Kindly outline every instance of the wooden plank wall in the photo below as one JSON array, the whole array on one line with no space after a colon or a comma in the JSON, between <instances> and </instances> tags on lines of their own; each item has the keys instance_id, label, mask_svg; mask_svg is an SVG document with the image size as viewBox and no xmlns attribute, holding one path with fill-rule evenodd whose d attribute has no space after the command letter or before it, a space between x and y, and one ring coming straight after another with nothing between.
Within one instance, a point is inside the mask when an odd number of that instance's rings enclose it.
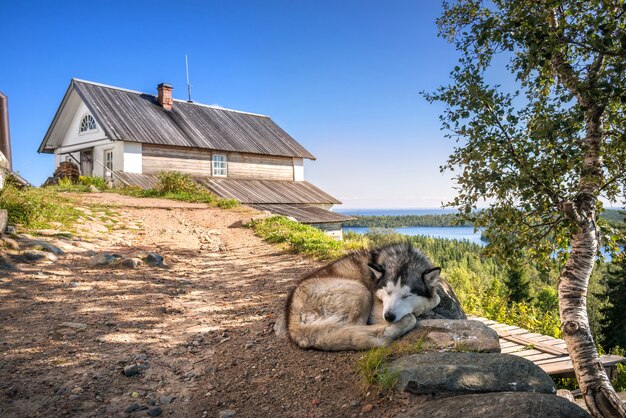
<instances>
[{"instance_id":1,"label":"wooden plank wall","mask_svg":"<svg viewBox=\"0 0 626 418\"><path fill-rule=\"evenodd\" d=\"M228 177L233 178L250 178L261 179L284 180L293 180L293 158L285 157L264 156L252 154L232 153L227 153L228 163Z\"/></svg>"},{"instance_id":2,"label":"wooden plank wall","mask_svg":"<svg viewBox=\"0 0 626 418\"><path fill-rule=\"evenodd\" d=\"M192 148L173 147L160 145L143 144L142 159L142 172L146 174L152 174L164 171L178 171L196 176L211 176L211 151L207 150ZM246 178L280 180L293 180L293 157L279 157L237 153L215 152L216 154L227 155L229 178Z\"/></svg>"},{"instance_id":3,"label":"wooden plank wall","mask_svg":"<svg viewBox=\"0 0 626 418\"><path fill-rule=\"evenodd\" d=\"M207 176L211 174L211 152L207 150L189 148L167 147L169 146L143 144L142 149L142 172L145 174L155 174L164 171L178 171L192 175Z\"/></svg>"}]
</instances>

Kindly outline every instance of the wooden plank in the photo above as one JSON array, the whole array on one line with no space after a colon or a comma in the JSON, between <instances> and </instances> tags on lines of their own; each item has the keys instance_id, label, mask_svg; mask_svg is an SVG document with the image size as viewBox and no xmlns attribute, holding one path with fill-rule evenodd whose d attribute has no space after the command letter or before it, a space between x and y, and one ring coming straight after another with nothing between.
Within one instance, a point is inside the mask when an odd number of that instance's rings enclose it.
<instances>
[{"instance_id":1,"label":"wooden plank","mask_svg":"<svg viewBox=\"0 0 626 418\"><path fill-rule=\"evenodd\" d=\"M500 337L503 338L510 336L519 336L528 335L529 333L527 330L520 328L511 330L499 333Z\"/></svg>"},{"instance_id":2,"label":"wooden plank","mask_svg":"<svg viewBox=\"0 0 626 418\"><path fill-rule=\"evenodd\" d=\"M557 362L542 364L538 364L540 368L542 368L547 374L551 375L558 374L569 373L573 372L573 365L570 359L567 358Z\"/></svg>"},{"instance_id":3,"label":"wooden plank","mask_svg":"<svg viewBox=\"0 0 626 418\"><path fill-rule=\"evenodd\" d=\"M561 355L566 355L568 354L566 349L564 349L557 345L548 345L543 343L539 343L527 340L522 337L516 336L508 336L506 337L501 337L506 340L526 346L532 346L534 348L543 352L550 353L558 356Z\"/></svg>"},{"instance_id":4,"label":"wooden plank","mask_svg":"<svg viewBox=\"0 0 626 418\"><path fill-rule=\"evenodd\" d=\"M522 350L515 352L514 354L521 357L525 357L536 354L545 354L540 351L532 349L524 349L522 346Z\"/></svg>"},{"instance_id":5,"label":"wooden plank","mask_svg":"<svg viewBox=\"0 0 626 418\"><path fill-rule=\"evenodd\" d=\"M501 353L508 354L514 354L524 350L524 347L522 346L517 345L513 347L503 348L501 348Z\"/></svg>"},{"instance_id":6,"label":"wooden plank","mask_svg":"<svg viewBox=\"0 0 626 418\"><path fill-rule=\"evenodd\" d=\"M527 359L528 360L532 361L535 363L538 361L542 360L546 360L554 358L557 358L553 354L545 353L538 353L540 354L536 354L525 356L523 357ZM559 358L563 358L564 357L559 357Z\"/></svg>"}]
</instances>

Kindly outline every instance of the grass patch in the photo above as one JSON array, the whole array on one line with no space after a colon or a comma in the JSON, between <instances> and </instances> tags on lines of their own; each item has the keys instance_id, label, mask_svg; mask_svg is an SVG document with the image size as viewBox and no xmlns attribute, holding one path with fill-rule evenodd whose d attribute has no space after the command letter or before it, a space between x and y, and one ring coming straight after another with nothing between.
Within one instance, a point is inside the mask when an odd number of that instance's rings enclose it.
<instances>
[{"instance_id":1,"label":"grass patch","mask_svg":"<svg viewBox=\"0 0 626 418\"><path fill-rule=\"evenodd\" d=\"M158 181L153 189L143 189L139 187L125 187L112 189L112 191L121 194L137 197L147 197L160 198L197 203L204 203L216 207L227 209L237 207L240 203L235 199L222 199L196 183L189 175L177 172L163 172L158 175Z\"/></svg>"},{"instance_id":2,"label":"grass patch","mask_svg":"<svg viewBox=\"0 0 626 418\"><path fill-rule=\"evenodd\" d=\"M70 178L63 178L59 179L56 185L48 186L46 187L57 191L68 192L91 192L90 187L94 186L102 191L106 190L108 186L105 179L101 177L84 176L80 176L77 182L73 182Z\"/></svg>"},{"instance_id":3,"label":"grass patch","mask_svg":"<svg viewBox=\"0 0 626 418\"><path fill-rule=\"evenodd\" d=\"M362 354L357 361L357 368L362 377L363 381L368 385L377 385L379 380L379 376L385 375L384 379L387 383L389 380L388 374L390 373L386 366L387 362L391 357L393 352L391 347L380 347L371 349Z\"/></svg>"},{"instance_id":4,"label":"grass patch","mask_svg":"<svg viewBox=\"0 0 626 418\"><path fill-rule=\"evenodd\" d=\"M368 386L375 386L382 391L387 391L394 388L399 381L400 373L389 369L387 364L391 361L401 357L425 352L426 347L422 338L418 340L414 341L399 340L386 347L373 348L363 353L358 359L356 364L358 373L360 374L364 383Z\"/></svg>"},{"instance_id":5,"label":"grass patch","mask_svg":"<svg viewBox=\"0 0 626 418\"><path fill-rule=\"evenodd\" d=\"M79 210L75 209L72 203L69 199L59 195L53 188L43 188L27 187L19 190L10 184L0 191L0 209L6 209L8 212L8 217L9 223L16 224L26 228L35 228L42 229L51 227L50 222L57 222L61 224L66 228L71 229L79 216L82 214Z\"/></svg>"},{"instance_id":6,"label":"grass patch","mask_svg":"<svg viewBox=\"0 0 626 418\"><path fill-rule=\"evenodd\" d=\"M275 216L252 222L251 226L253 227L257 235L272 243L285 243L291 250L321 259L334 259L340 257L344 252L344 244L330 237L320 230L311 226L299 223L282 216Z\"/></svg>"}]
</instances>

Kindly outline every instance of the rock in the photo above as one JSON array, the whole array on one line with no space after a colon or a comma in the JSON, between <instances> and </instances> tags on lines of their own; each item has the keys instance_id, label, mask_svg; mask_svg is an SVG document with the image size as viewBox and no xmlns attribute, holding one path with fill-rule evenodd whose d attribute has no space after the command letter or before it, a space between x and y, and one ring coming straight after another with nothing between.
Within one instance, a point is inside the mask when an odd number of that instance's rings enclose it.
<instances>
[{"instance_id":1,"label":"rock","mask_svg":"<svg viewBox=\"0 0 626 418\"><path fill-rule=\"evenodd\" d=\"M0 270L9 271L13 271L16 269L14 265L7 258L1 254L0 255Z\"/></svg>"},{"instance_id":2,"label":"rock","mask_svg":"<svg viewBox=\"0 0 626 418\"><path fill-rule=\"evenodd\" d=\"M63 255L64 251L60 248L54 245L44 241L33 240L35 241L27 241L22 243L25 247L33 249L42 251L46 251L58 256L59 255Z\"/></svg>"},{"instance_id":3,"label":"rock","mask_svg":"<svg viewBox=\"0 0 626 418\"><path fill-rule=\"evenodd\" d=\"M133 391L131 394L131 397L134 398L138 398L140 395L137 391Z\"/></svg>"},{"instance_id":4,"label":"rock","mask_svg":"<svg viewBox=\"0 0 626 418\"><path fill-rule=\"evenodd\" d=\"M73 330L77 332L81 332L87 330L88 327L87 324L82 323L70 322L64 322L59 325L60 328L68 328Z\"/></svg>"},{"instance_id":5,"label":"rock","mask_svg":"<svg viewBox=\"0 0 626 418\"><path fill-rule=\"evenodd\" d=\"M0 235L2 235L5 231L8 225L8 211L5 209L0 209Z\"/></svg>"},{"instance_id":6,"label":"rock","mask_svg":"<svg viewBox=\"0 0 626 418\"><path fill-rule=\"evenodd\" d=\"M399 373L399 381L396 388L416 394L459 395L475 393L494 392L538 392L552 394L556 394L556 389L552 380L544 371L529 360L512 355L492 353L429 353L425 354L416 354L400 358L390 363L388 367L390 371Z\"/></svg>"},{"instance_id":7,"label":"rock","mask_svg":"<svg viewBox=\"0 0 626 418\"><path fill-rule=\"evenodd\" d=\"M157 406L150 408L148 411L148 415L154 417L161 415L162 411L162 409L158 406Z\"/></svg>"},{"instance_id":8,"label":"rock","mask_svg":"<svg viewBox=\"0 0 626 418\"><path fill-rule=\"evenodd\" d=\"M423 417L436 418L449 418L453 417L474 418L526 418L530 417L553 418L590 418L589 414L578 406L561 397L547 394L526 392L526 393L501 392L497 393L474 394L433 400L416 405L403 414L397 416L397 418Z\"/></svg>"},{"instance_id":9,"label":"rock","mask_svg":"<svg viewBox=\"0 0 626 418\"><path fill-rule=\"evenodd\" d=\"M368 413L372 411L374 407L374 405L372 404L367 404L365 405L364 405L361 411L363 413Z\"/></svg>"},{"instance_id":10,"label":"rock","mask_svg":"<svg viewBox=\"0 0 626 418\"><path fill-rule=\"evenodd\" d=\"M136 402L131 404L123 411L126 413L130 413L138 411L147 409L147 407L143 406L140 405L140 404Z\"/></svg>"},{"instance_id":11,"label":"rock","mask_svg":"<svg viewBox=\"0 0 626 418\"><path fill-rule=\"evenodd\" d=\"M461 306L460 302L454 291L448 282L441 278L437 288L437 292L441 300L438 306L428 313L422 316L425 318L440 319L467 319L467 317Z\"/></svg>"},{"instance_id":12,"label":"rock","mask_svg":"<svg viewBox=\"0 0 626 418\"><path fill-rule=\"evenodd\" d=\"M7 225L5 229L5 233L9 235L15 235L17 234L17 230L15 226L13 225Z\"/></svg>"},{"instance_id":13,"label":"rock","mask_svg":"<svg viewBox=\"0 0 626 418\"><path fill-rule=\"evenodd\" d=\"M416 328L402 339L409 341L421 341L425 349L447 350L457 352L485 352L500 353L500 348L499 337L496 331L490 328L479 321L473 320L425 319L427 320L418 320Z\"/></svg>"},{"instance_id":14,"label":"rock","mask_svg":"<svg viewBox=\"0 0 626 418\"><path fill-rule=\"evenodd\" d=\"M137 258L126 258L121 261L120 265L127 268L135 269L139 267L143 264L143 261Z\"/></svg>"},{"instance_id":15,"label":"rock","mask_svg":"<svg viewBox=\"0 0 626 418\"><path fill-rule=\"evenodd\" d=\"M130 377L135 375L139 373L140 369L138 365L137 364L133 364L124 367L122 372L126 377Z\"/></svg>"},{"instance_id":16,"label":"rock","mask_svg":"<svg viewBox=\"0 0 626 418\"><path fill-rule=\"evenodd\" d=\"M172 396L167 395L163 395L159 397L159 402L162 404L170 404L175 398Z\"/></svg>"},{"instance_id":17,"label":"rock","mask_svg":"<svg viewBox=\"0 0 626 418\"><path fill-rule=\"evenodd\" d=\"M154 266L163 267L164 265L164 258L158 254L153 252L149 252L146 256L145 258L145 262L150 265Z\"/></svg>"},{"instance_id":18,"label":"rock","mask_svg":"<svg viewBox=\"0 0 626 418\"><path fill-rule=\"evenodd\" d=\"M93 256L89 259L88 263L90 267L94 267L110 265L117 263L121 257L116 254L100 253Z\"/></svg>"},{"instance_id":19,"label":"rock","mask_svg":"<svg viewBox=\"0 0 626 418\"><path fill-rule=\"evenodd\" d=\"M101 191L97 187L93 185L89 185L88 189L89 189L90 192L95 193L100 193Z\"/></svg>"},{"instance_id":20,"label":"rock","mask_svg":"<svg viewBox=\"0 0 626 418\"><path fill-rule=\"evenodd\" d=\"M48 237L61 237L70 238L72 237L72 233L68 231L64 231L53 229L40 229L34 231L36 235L38 235Z\"/></svg>"},{"instance_id":21,"label":"rock","mask_svg":"<svg viewBox=\"0 0 626 418\"><path fill-rule=\"evenodd\" d=\"M52 253L43 251L35 250L27 250L20 253L16 258L18 262L28 262L30 263L40 261L50 261L54 262L59 258Z\"/></svg>"},{"instance_id":22,"label":"rock","mask_svg":"<svg viewBox=\"0 0 626 418\"><path fill-rule=\"evenodd\" d=\"M6 236L1 237L1 241L4 247L8 249L13 250L19 251L20 247L19 243L15 240Z\"/></svg>"},{"instance_id":23,"label":"rock","mask_svg":"<svg viewBox=\"0 0 626 418\"><path fill-rule=\"evenodd\" d=\"M273 325L273 330L275 334L277 337L282 339L287 338L287 331L284 318L285 317L281 316L276 319L276 321Z\"/></svg>"},{"instance_id":24,"label":"rock","mask_svg":"<svg viewBox=\"0 0 626 418\"><path fill-rule=\"evenodd\" d=\"M571 391L564 389L558 389L556 395L568 400L568 401L573 402L575 402L575 399Z\"/></svg>"},{"instance_id":25,"label":"rock","mask_svg":"<svg viewBox=\"0 0 626 418\"><path fill-rule=\"evenodd\" d=\"M228 409L224 410L219 411L218 416L218 418L231 418L235 416L236 415L236 411Z\"/></svg>"},{"instance_id":26,"label":"rock","mask_svg":"<svg viewBox=\"0 0 626 418\"><path fill-rule=\"evenodd\" d=\"M156 396L152 393L151 393L147 395L145 399L148 404L153 406L156 405L157 401L157 400Z\"/></svg>"}]
</instances>

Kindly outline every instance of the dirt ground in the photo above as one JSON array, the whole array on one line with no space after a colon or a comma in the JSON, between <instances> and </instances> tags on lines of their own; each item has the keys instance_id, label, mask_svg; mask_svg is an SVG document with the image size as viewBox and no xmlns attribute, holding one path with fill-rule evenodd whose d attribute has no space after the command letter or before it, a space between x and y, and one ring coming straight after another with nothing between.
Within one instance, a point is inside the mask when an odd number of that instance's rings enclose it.
<instances>
[{"instance_id":1,"label":"dirt ground","mask_svg":"<svg viewBox=\"0 0 626 418\"><path fill-rule=\"evenodd\" d=\"M299 350L275 335L274 325L281 317L286 293L304 273L318 266L319 262L286 252L261 240L250 230L236 225L254 212L246 208L227 210L208 208L204 205L99 193L79 195L82 205L101 204L113 207L117 214L108 220L99 209L90 209L91 219L75 239L54 239L67 253L48 264L18 264L18 271L0 270L0 416L144 416L209 417L228 416L227 410L235 411L235 417L351 417L356 416L391 417L406 409L412 400L405 394L383 395L361 383L355 367L359 352L329 353ZM165 257L166 267L142 266L136 269L88 266L92 254L106 252L130 255L139 251L153 251ZM216 236L220 232L222 251L207 248L206 235ZM124 367L139 363L139 373L127 378L122 372ZM73 328L61 325L67 322L85 324ZM109 223L109 231L99 225Z\"/></svg>"}]
</instances>

